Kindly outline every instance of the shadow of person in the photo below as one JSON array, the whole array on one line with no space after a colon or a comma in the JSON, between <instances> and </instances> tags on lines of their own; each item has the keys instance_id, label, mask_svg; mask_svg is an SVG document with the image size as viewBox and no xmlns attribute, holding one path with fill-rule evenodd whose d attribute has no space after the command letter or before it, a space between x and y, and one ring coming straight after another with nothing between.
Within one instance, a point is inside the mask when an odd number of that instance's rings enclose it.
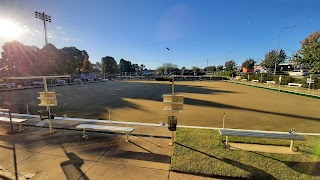
<instances>
[{"instance_id":1,"label":"shadow of person","mask_svg":"<svg viewBox=\"0 0 320 180\"><path fill-rule=\"evenodd\" d=\"M62 162L60 165L65 175L68 180L73 179L79 179L80 177L85 180L89 180L89 179L84 173L81 169L81 167L84 163L84 160L82 159L74 153L72 152L67 152L64 147L60 144L60 146L69 159L69 160Z\"/></svg>"}]
</instances>

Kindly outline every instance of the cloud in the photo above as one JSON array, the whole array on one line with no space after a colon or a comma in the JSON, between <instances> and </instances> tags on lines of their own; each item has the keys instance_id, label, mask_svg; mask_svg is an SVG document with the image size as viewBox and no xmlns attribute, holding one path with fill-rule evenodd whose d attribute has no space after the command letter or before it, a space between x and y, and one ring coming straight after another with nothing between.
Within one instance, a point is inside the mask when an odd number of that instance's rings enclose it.
<instances>
[{"instance_id":1,"label":"cloud","mask_svg":"<svg viewBox=\"0 0 320 180\"><path fill-rule=\"evenodd\" d=\"M58 30L62 29L62 27L60 26L55 28Z\"/></svg>"},{"instance_id":2,"label":"cloud","mask_svg":"<svg viewBox=\"0 0 320 180\"><path fill-rule=\"evenodd\" d=\"M79 41L81 40L77 38L73 38L67 37L68 38L64 38L64 42L65 41L71 42L72 40L72 42Z\"/></svg>"}]
</instances>

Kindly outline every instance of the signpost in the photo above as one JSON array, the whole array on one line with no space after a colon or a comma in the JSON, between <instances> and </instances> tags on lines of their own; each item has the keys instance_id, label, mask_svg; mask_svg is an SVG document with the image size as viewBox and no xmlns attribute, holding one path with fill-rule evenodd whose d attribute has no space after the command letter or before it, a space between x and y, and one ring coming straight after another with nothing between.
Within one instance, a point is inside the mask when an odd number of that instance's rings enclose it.
<instances>
[{"instance_id":1,"label":"signpost","mask_svg":"<svg viewBox=\"0 0 320 180\"><path fill-rule=\"evenodd\" d=\"M42 79L43 81L44 92L39 92L40 96L40 97L37 98L40 99L40 103L39 106L43 106L47 107L48 113L49 132L49 133L53 133L53 130L51 120L51 115L50 108L51 106L55 106L57 105L56 94L55 92L48 92L47 83L47 79L52 79L67 78L71 78L71 76L67 75L63 75L61 76L36 76L18 77L8 77L5 79L17 79L21 80L38 79Z\"/></svg>"},{"instance_id":2,"label":"signpost","mask_svg":"<svg viewBox=\"0 0 320 180\"><path fill-rule=\"evenodd\" d=\"M174 131L176 131L177 121L177 117L174 116L174 113L177 112L183 112L184 97L180 94L175 94L174 89L174 76L172 76L172 93L170 94L163 94L163 101L164 105L163 110L171 112L171 116L168 116L168 128L171 132L172 130L172 142L168 144L171 145L173 145L174 139Z\"/></svg>"},{"instance_id":3,"label":"signpost","mask_svg":"<svg viewBox=\"0 0 320 180\"><path fill-rule=\"evenodd\" d=\"M309 92L310 92L311 84L314 84L314 79L313 81L310 74L310 78L307 78L307 84L309 84L308 91ZM313 96L314 94L314 87L313 89Z\"/></svg>"},{"instance_id":4,"label":"signpost","mask_svg":"<svg viewBox=\"0 0 320 180\"><path fill-rule=\"evenodd\" d=\"M279 78L279 93L280 91L280 87L282 79L282 75L280 75Z\"/></svg>"}]
</instances>

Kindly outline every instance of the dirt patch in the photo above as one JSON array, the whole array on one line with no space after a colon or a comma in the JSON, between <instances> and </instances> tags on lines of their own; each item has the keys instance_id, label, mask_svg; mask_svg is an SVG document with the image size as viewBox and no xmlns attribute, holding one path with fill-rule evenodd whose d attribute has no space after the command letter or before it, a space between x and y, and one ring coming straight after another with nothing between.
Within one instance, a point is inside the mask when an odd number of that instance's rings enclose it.
<instances>
[{"instance_id":1,"label":"dirt patch","mask_svg":"<svg viewBox=\"0 0 320 180\"><path fill-rule=\"evenodd\" d=\"M281 154L301 154L298 152L291 151L289 147L282 146L266 145L251 144L243 143L231 143L229 142L230 149L251 151L258 152L276 153Z\"/></svg>"}]
</instances>

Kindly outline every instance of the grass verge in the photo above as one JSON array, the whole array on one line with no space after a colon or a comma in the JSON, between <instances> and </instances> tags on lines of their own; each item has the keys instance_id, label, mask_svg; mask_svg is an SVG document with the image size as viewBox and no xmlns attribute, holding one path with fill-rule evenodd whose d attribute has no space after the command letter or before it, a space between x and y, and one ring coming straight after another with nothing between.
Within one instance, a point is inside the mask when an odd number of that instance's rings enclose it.
<instances>
[{"instance_id":1,"label":"grass verge","mask_svg":"<svg viewBox=\"0 0 320 180\"><path fill-rule=\"evenodd\" d=\"M214 177L219 177L253 179L320 179L320 137L312 136L305 136L306 141L295 141L295 148L298 147L301 154L281 154L245 151L241 150L233 150L226 148L218 131L199 129L178 128L174 146L171 168L172 171ZM229 137L229 142L238 142L253 143L275 145L285 145L289 147L290 141L275 140L269 139L251 138Z\"/></svg>"}]
</instances>

